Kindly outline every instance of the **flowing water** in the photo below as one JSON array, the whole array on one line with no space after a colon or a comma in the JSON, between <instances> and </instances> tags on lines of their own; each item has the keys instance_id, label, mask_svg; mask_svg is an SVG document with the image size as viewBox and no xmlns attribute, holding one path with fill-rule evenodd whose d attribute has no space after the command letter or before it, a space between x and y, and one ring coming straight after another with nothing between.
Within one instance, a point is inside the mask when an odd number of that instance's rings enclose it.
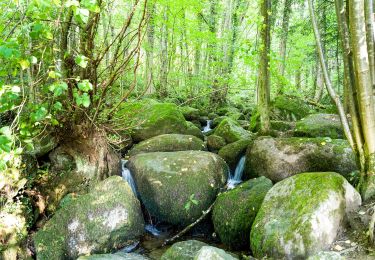
<instances>
[{"instance_id":1,"label":"flowing water","mask_svg":"<svg viewBox=\"0 0 375 260\"><path fill-rule=\"evenodd\" d=\"M209 132L209 131L213 129L211 127L212 121L213 120L207 120L207 124L204 128L202 132L205 133Z\"/></svg>"},{"instance_id":2,"label":"flowing water","mask_svg":"<svg viewBox=\"0 0 375 260\"><path fill-rule=\"evenodd\" d=\"M235 170L234 174L230 173L230 174L227 185L228 189L232 189L237 185L242 182L242 178L244 170L246 158L245 156L246 155L242 156L237 165Z\"/></svg>"},{"instance_id":3,"label":"flowing water","mask_svg":"<svg viewBox=\"0 0 375 260\"><path fill-rule=\"evenodd\" d=\"M122 178L126 181L127 181L132 190L136 197L137 197L137 193L135 181L134 180L129 169L126 166L127 160L121 160L122 166Z\"/></svg>"}]
</instances>

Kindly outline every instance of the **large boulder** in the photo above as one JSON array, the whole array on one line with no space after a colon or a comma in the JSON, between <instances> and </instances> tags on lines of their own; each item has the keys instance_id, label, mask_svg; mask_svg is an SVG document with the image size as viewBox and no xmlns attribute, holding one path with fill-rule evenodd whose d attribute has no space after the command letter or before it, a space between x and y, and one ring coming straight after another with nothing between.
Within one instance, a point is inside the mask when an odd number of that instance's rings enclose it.
<instances>
[{"instance_id":1,"label":"large boulder","mask_svg":"<svg viewBox=\"0 0 375 260\"><path fill-rule=\"evenodd\" d=\"M232 143L237 141L241 139L247 139L251 137L251 134L240 126L240 124L234 120L230 118L225 118L215 129L215 135L221 136L225 139L227 143Z\"/></svg>"},{"instance_id":2,"label":"large boulder","mask_svg":"<svg viewBox=\"0 0 375 260\"><path fill-rule=\"evenodd\" d=\"M198 150L206 150L206 146L202 140L196 137L191 135L171 134L167 134L163 135L157 136L141 142L133 147L128 154L131 156L141 153L156 152L170 152L175 151Z\"/></svg>"},{"instance_id":3,"label":"large boulder","mask_svg":"<svg viewBox=\"0 0 375 260\"><path fill-rule=\"evenodd\" d=\"M312 114L302 119L296 123L295 136L318 137L328 137L338 139L344 138L344 134L340 119L338 115L332 114Z\"/></svg>"},{"instance_id":4,"label":"large boulder","mask_svg":"<svg viewBox=\"0 0 375 260\"><path fill-rule=\"evenodd\" d=\"M251 144L252 140L251 138L247 139L242 139L235 142L227 145L223 147L220 149L218 154L224 159L229 166L232 171L235 169L237 164L241 157L245 154L247 147Z\"/></svg>"},{"instance_id":5,"label":"large boulder","mask_svg":"<svg viewBox=\"0 0 375 260\"><path fill-rule=\"evenodd\" d=\"M201 129L197 127L194 123L187 121L186 124L187 124L187 128L181 133L188 135L192 135L197 137L203 140L204 140L204 135L201 130Z\"/></svg>"},{"instance_id":6,"label":"large boulder","mask_svg":"<svg viewBox=\"0 0 375 260\"><path fill-rule=\"evenodd\" d=\"M250 236L251 249L255 257L260 258L265 257L269 257L277 259L304 259L321 251L328 249L330 245L334 242L341 229L345 226L346 215L358 209L361 203L361 198L359 194L341 175L331 172L324 173L305 173L294 176L277 183L267 194L257 215L253 224Z\"/></svg>"},{"instance_id":7,"label":"large boulder","mask_svg":"<svg viewBox=\"0 0 375 260\"><path fill-rule=\"evenodd\" d=\"M230 254L229 254L222 249L210 246L204 246L198 251L194 258L194 260L205 260L209 259L214 260L235 260L239 258L233 256Z\"/></svg>"},{"instance_id":8,"label":"large boulder","mask_svg":"<svg viewBox=\"0 0 375 260\"><path fill-rule=\"evenodd\" d=\"M224 160L217 155L212 153L200 151L181 151L179 152L166 152L139 154L130 158L128 166L134 177L141 198L145 206L150 213L152 215L163 221L178 225L185 225L191 223L201 216L203 210L206 210L213 202L220 189L226 184L228 170Z\"/></svg>"},{"instance_id":9,"label":"large boulder","mask_svg":"<svg viewBox=\"0 0 375 260\"><path fill-rule=\"evenodd\" d=\"M216 201L213 209L212 218L215 230L222 242L226 245L234 249L247 249L249 245L250 230L253 222L264 199L269 189L272 189L272 182L268 179L264 177L253 179L243 183L235 188L219 195Z\"/></svg>"},{"instance_id":10,"label":"large boulder","mask_svg":"<svg viewBox=\"0 0 375 260\"><path fill-rule=\"evenodd\" d=\"M294 96L281 96L276 97L271 103L271 117L273 120L292 121L296 121L302 118L307 116L311 111L310 107L303 100L298 97Z\"/></svg>"},{"instance_id":11,"label":"large boulder","mask_svg":"<svg viewBox=\"0 0 375 260\"><path fill-rule=\"evenodd\" d=\"M184 116L176 105L171 103L159 103L153 100L145 100L137 102L131 102L123 104L116 115L117 118L121 118L125 125L132 125L131 135L135 141L142 141L158 135L175 133L186 134L187 126Z\"/></svg>"},{"instance_id":12,"label":"large boulder","mask_svg":"<svg viewBox=\"0 0 375 260\"><path fill-rule=\"evenodd\" d=\"M79 197L57 211L53 217L35 234L34 239L35 248L37 253L37 259L75 259L79 256L95 253L106 253L114 249L126 246L138 239L144 230L144 222L139 201L134 195L128 184L118 176L113 176L99 183L88 193Z\"/></svg>"},{"instance_id":13,"label":"large boulder","mask_svg":"<svg viewBox=\"0 0 375 260\"><path fill-rule=\"evenodd\" d=\"M334 171L339 173L348 178L350 177L350 173L358 169L357 168L355 156L347 141L339 139L321 138L279 138L263 137L255 140L252 146L248 148L245 170L245 174L247 178L265 176L275 182L280 181L286 178L302 172L325 171Z\"/></svg>"},{"instance_id":14,"label":"large boulder","mask_svg":"<svg viewBox=\"0 0 375 260\"><path fill-rule=\"evenodd\" d=\"M193 260L198 251L204 246L209 246L205 243L200 241L194 240L186 240L188 241L184 241L175 243L162 255L161 260Z\"/></svg>"}]
</instances>

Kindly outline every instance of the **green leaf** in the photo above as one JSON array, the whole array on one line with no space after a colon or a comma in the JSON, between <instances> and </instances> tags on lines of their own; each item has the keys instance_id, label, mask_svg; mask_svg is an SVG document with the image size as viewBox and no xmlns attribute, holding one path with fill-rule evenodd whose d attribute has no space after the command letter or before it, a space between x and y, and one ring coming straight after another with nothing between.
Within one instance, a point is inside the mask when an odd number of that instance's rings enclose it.
<instances>
[{"instance_id":1,"label":"green leaf","mask_svg":"<svg viewBox=\"0 0 375 260\"><path fill-rule=\"evenodd\" d=\"M43 106L42 106L38 108L35 112L31 113L31 118L34 122L38 122L44 119L46 116L48 112L47 109Z\"/></svg>"},{"instance_id":2,"label":"green leaf","mask_svg":"<svg viewBox=\"0 0 375 260\"><path fill-rule=\"evenodd\" d=\"M35 64L39 61L38 60L35 56L31 56L30 58L30 62L33 64Z\"/></svg>"},{"instance_id":3,"label":"green leaf","mask_svg":"<svg viewBox=\"0 0 375 260\"><path fill-rule=\"evenodd\" d=\"M100 11L100 7L97 5L97 1L95 0L82 0L81 2L82 6L86 8L90 11L95 13L99 13Z\"/></svg>"},{"instance_id":4,"label":"green leaf","mask_svg":"<svg viewBox=\"0 0 375 260\"><path fill-rule=\"evenodd\" d=\"M191 205L190 201L186 203L184 207L186 209L184 210L189 210L191 206Z\"/></svg>"},{"instance_id":5,"label":"green leaf","mask_svg":"<svg viewBox=\"0 0 375 260\"><path fill-rule=\"evenodd\" d=\"M68 85L64 82L57 82L57 83L50 85L49 88L50 91L53 92L55 97L62 95L67 89L68 91Z\"/></svg>"},{"instance_id":6,"label":"green leaf","mask_svg":"<svg viewBox=\"0 0 375 260\"><path fill-rule=\"evenodd\" d=\"M193 204L198 205L198 201L193 199L194 200L191 200Z\"/></svg>"},{"instance_id":7,"label":"green leaf","mask_svg":"<svg viewBox=\"0 0 375 260\"><path fill-rule=\"evenodd\" d=\"M82 91L87 92L93 89L93 87L91 83L87 80L83 80L83 81L78 83L78 88Z\"/></svg>"},{"instance_id":8,"label":"green leaf","mask_svg":"<svg viewBox=\"0 0 375 260\"><path fill-rule=\"evenodd\" d=\"M83 106L87 108L88 107L89 107L91 102L90 100L90 96L86 93L81 94L83 95L79 95L78 92L75 96L76 100L76 104L79 106L83 105Z\"/></svg>"},{"instance_id":9,"label":"green leaf","mask_svg":"<svg viewBox=\"0 0 375 260\"><path fill-rule=\"evenodd\" d=\"M82 55L78 55L75 59L76 64L83 68L86 68L88 64L88 60L89 60L88 58Z\"/></svg>"},{"instance_id":10,"label":"green leaf","mask_svg":"<svg viewBox=\"0 0 375 260\"><path fill-rule=\"evenodd\" d=\"M75 16L74 16L76 21L81 24L86 24L88 22L89 16L89 10L84 8L76 8L75 11Z\"/></svg>"},{"instance_id":11,"label":"green leaf","mask_svg":"<svg viewBox=\"0 0 375 260\"><path fill-rule=\"evenodd\" d=\"M54 110L58 111L62 110L63 107L61 103L60 102L56 102L53 106Z\"/></svg>"},{"instance_id":12,"label":"green leaf","mask_svg":"<svg viewBox=\"0 0 375 260\"><path fill-rule=\"evenodd\" d=\"M69 0L65 3L65 7L69 8L70 7L74 6L75 7L79 7L80 5L78 1L76 0Z\"/></svg>"},{"instance_id":13,"label":"green leaf","mask_svg":"<svg viewBox=\"0 0 375 260\"><path fill-rule=\"evenodd\" d=\"M51 78L55 79L56 78L60 78L62 75L59 73L55 71L49 71L48 76Z\"/></svg>"}]
</instances>

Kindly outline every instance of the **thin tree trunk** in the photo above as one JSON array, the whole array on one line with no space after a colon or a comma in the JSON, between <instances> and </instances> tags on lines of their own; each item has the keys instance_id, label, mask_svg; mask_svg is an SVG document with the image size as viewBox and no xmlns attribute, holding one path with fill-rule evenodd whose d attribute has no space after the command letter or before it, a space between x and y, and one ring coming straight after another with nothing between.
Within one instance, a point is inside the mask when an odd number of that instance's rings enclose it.
<instances>
[{"instance_id":1,"label":"thin tree trunk","mask_svg":"<svg viewBox=\"0 0 375 260\"><path fill-rule=\"evenodd\" d=\"M279 47L279 53L281 60L278 67L279 71L279 73L283 78L285 75L285 67L286 53L286 49L288 37L289 25L289 21L290 17L292 0L285 0L284 8L283 12L282 29L281 37ZM280 85L279 83L279 92L283 94L283 85L282 81Z\"/></svg>"},{"instance_id":2,"label":"thin tree trunk","mask_svg":"<svg viewBox=\"0 0 375 260\"><path fill-rule=\"evenodd\" d=\"M152 3L152 5L148 6L148 10L149 22L147 30L147 39L146 60L146 67L145 76L146 74L145 81L146 89L147 89L146 93L151 94L155 92L153 81L153 64L154 46L155 24L154 18L155 10L155 3Z\"/></svg>"},{"instance_id":3,"label":"thin tree trunk","mask_svg":"<svg viewBox=\"0 0 375 260\"><path fill-rule=\"evenodd\" d=\"M315 38L322 70L324 77L326 87L329 94L332 99L335 103L338 109L340 118L344 129L345 134L352 148L355 145L350 130L348 121L345 114L344 108L339 96L338 96L333 88L329 77L322 46L320 35L315 16L313 4L312 0L308 0L309 10L314 31Z\"/></svg>"},{"instance_id":4,"label":"thin tree trunk","mask_svg":"<svg viewBox=\"0 0 375 260\"><path fill-rule=\"evenodd\" d=\"M270 78L269 63L270 59L269 57L271 40L270 29L271 24L270 20L271 0L262 0L261 2L260 13L263 18L264 19L260 29L261 43L261 47L259 64L258 83L257 91L258 101L258 106L260 117L260 129L261 133L265 134L269 132L270 130L269 106L270 100Z\"/></svg>"}]
</instances>

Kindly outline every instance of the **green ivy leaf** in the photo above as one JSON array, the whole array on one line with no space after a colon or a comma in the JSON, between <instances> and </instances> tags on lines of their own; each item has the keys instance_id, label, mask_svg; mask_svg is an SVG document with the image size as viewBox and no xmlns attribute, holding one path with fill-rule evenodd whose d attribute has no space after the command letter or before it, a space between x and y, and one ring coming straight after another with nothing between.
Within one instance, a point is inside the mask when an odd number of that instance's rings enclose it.
<instances>
[{"instance_id":1,"label":"green ivy leaf","mask_svg":"<svg viewBox=\"0 0 375 260\"><path fill-rule=\"evenodd\" d=\"M67 90L68 90L68 85L64 82L59 82L55 83L49 86L49 90L54 93L54 96L57 97L61 95Z\"/></svg>"},{"instance_id":2,"label":"green ivy leaf","mask_svg":"<svg viewBox=\"0 0 375 260\"><path fill-rule=\"evenodd\" d=\"M32 121L37 122L38 122L44 119L46 116L48 112L46 108L43 106L42 106L38 108L35 112L31 113L31 117Z\"/></svg>"},{"instance_id":3,"label":"green ivy leaf","mask_svg":"<svg viewBox=\"0 0 375 260\"><path fill-rule=\"evenodd\" d=\"M75 13L75 17L74 15L76 21L81 24L86 24L88 22L89 16L89 10L84 8L76 8L74 12Z\"/></svg>"},{"instance_id":4,"label":"green ivy leaf","mask_svg":"<svg viewBox=\"0 0 375 260\"><path fill-rule=\"evenodd\" d=\"M88 58L83 55L78 55L75 59L76 64L83 68L86 68L88 64Z\"/></svg>"}]
</instances>

